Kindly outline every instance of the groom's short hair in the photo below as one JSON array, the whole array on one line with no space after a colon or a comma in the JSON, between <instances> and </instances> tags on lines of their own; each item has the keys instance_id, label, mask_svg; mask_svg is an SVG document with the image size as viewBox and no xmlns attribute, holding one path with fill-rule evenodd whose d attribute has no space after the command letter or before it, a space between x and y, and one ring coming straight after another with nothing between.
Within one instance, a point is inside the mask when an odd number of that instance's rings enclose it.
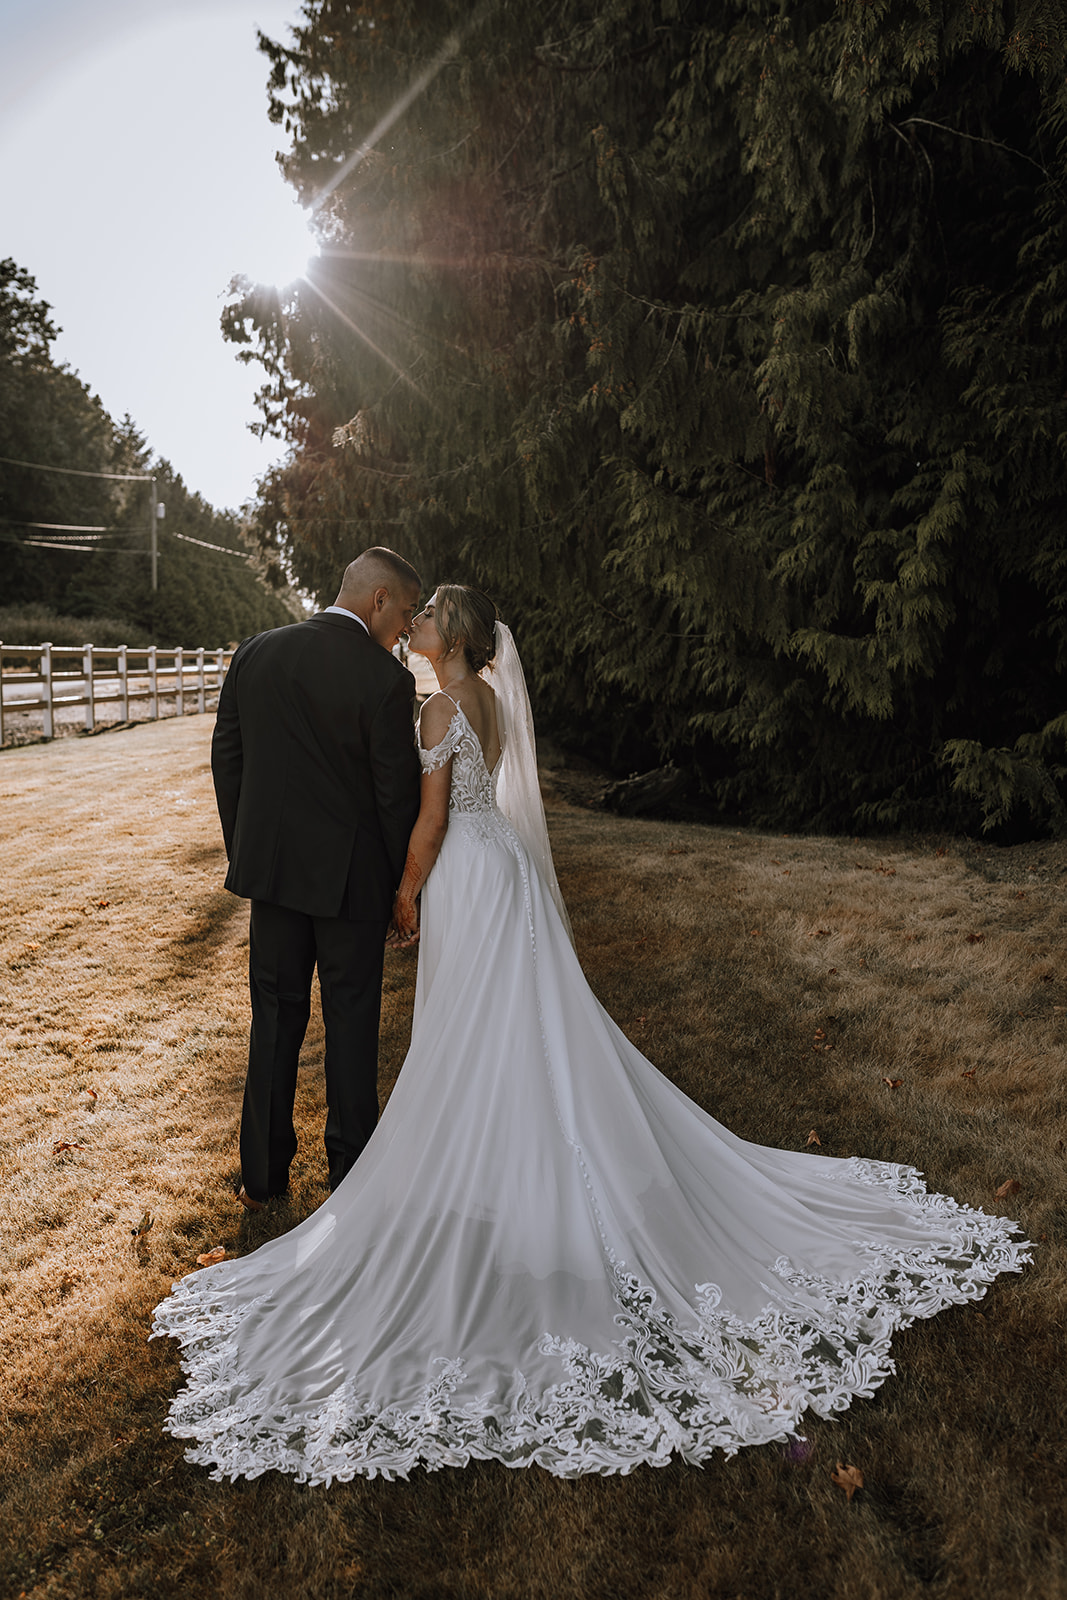
<instances>
[{"instance_id":1,"label":"groom's short hair","mask_svg":"<svg viewBox=\"0 0 1067 1600\"><path fill-rule=\"evenodd\" d=\"M342 588L364 588L371 586L388 575L405 587L421 587L420 576L410 563L397 553L388 548L379 546L366 549L348 565L343 576Z\"/></svg>"}]
</instances>

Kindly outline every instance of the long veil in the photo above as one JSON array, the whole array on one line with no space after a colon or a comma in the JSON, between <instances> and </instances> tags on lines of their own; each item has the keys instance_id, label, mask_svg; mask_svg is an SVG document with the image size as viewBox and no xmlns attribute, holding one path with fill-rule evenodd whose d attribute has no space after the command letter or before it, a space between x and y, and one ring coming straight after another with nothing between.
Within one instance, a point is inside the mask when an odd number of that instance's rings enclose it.
<instances>
[{"instance_id":1,"label":"long veil","mask_svg":"<svg viewBox=\"0 0 1067 1600\"><path fill-rule=\"evenodd\" d=\"M496 801L531 856L554 901L572 945L573 932L555 872L538 778L532 711L522 666L512 632L506 624L496 621L496 657L481 675L496 692L498 713L502 713L503 754Z\"/></svg>"}]
</instances>

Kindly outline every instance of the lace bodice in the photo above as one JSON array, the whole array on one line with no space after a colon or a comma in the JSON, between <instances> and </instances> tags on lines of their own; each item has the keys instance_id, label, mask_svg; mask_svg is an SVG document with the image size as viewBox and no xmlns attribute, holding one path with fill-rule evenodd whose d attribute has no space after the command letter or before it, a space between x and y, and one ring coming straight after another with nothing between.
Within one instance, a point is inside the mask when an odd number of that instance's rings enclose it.
<instances>
[{"instance_id":1,"label":"lace bodice","mask_svg":"<svg viewBox=\"0 0 1067 1600\"><path fill-rule=\"evenodd\" d=\"M444 738L432 748L426 750L419 744L419 755L422 771L427 772L437 770L447 762L452 760L451 789L449 805L450 815L487 813L495 810L496 780L500 769L502 753L491 773L487 767L479 741L462 707L457 704Z\"/></svg>"}]
</instances>

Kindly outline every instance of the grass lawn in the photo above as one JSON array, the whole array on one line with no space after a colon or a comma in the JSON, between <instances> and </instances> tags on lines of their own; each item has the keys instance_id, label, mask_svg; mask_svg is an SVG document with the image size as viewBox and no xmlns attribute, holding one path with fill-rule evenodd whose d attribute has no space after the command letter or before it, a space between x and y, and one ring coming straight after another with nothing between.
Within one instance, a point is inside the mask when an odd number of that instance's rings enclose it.
<instances>
[{"instance_id":1,"label":"grass lawn","mask_svg":"<svg viewBox=\"0 0 1067 1600\"><path fill-rule=\"evenodd\" d=\"M906 1600L1049 1600L1067 1595L1065 1552L1067 1004L1067 845L996 848L953 839L882 841L794 837L618 818L553 804L549 822L581 956L596 993L642 1050L692 1097L745 1138L824 1155L859 1154L913 1164L958 1200L1018 1218L1035 1245L1033 1266L998 1281L979 1305L952 1309L897 1338L898 1375L835 1422L810 1421L805 1445L753 1448L732 1459L572 1482L494 1465L308 1490L273 1473L253 1482L215 1485L160 1428L180 1375L176 1345L147 1339L151 1308L212 1247L240 1254L304 1217L323 1197L321 1030L312 1020L297 1106L301 1141L290 1204L249 1218L235 1205L237 1134L246 1047L247 908L221 889L224 865L206 758L213 719L204 715L0 753L0 1104L0 1596L145 1597L485 1600L697 1600ZM387 958L381 1085L386 1098L406 1049L416 954ZM830 1477L839 1461L860 1468L865 1484L850 1502Z\"/></svg>"}]
</instances>

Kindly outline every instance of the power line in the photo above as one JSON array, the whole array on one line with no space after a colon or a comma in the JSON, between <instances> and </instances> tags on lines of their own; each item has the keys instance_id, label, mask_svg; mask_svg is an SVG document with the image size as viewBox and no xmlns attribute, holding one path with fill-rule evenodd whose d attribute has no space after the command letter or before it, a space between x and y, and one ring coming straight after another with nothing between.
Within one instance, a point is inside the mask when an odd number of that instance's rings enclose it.
<instances>
[{"instance_id":1,"label":"power line","mask_svg":"<svg viewBox=\"0 0 1067 1600\"><path fill-rule=\"evenodd\" d=\"M62 532L90 534L103 534L111 530L107 525L78 525L56 524L26 521L12 518L1 519L11 525L43 530L52 530Z\"/></svg>"},{"instance_id":2,"label":"power line","mask_svg":"<svg viewBox=\"0 0 1067 1600\"><path fill-rule=\"evenodd\" d=\"M51 550L71 551L81 553L97 553L98 546L62 543L42 540L25 539L11 542L16 542L22 545ZM115 547L121 553L136 553L144 555L150 553L142 550L137 550L133 547Z\"/></svg>"},{"instance_id":3,"label":"power line","mask_svg":"<svg viewBox=\"0 0 1067 1600\"><path fill-rule=\"evenodd\" d=\"M17 537L0 533L0 540L22 546L32 546L36 548L76 551L82 553L96 553L100 548L98 541L112 531L106 528L92 527L81 528L75 525L39 524L0 518L0 520L15 526L81 534L83 542L75 544L48 538ZM251 552L225 547L171 530L171 537L209 550L234 556L246 561L250 558ZM104 553L116 552L147 554L151 553L134 547L109 546Z\"/></svg>"},{"instance_id":4,"label":"power line","mask_svg":"<svg viewBox=\"0 0 1067 1600\"><path fill-rule=\"evenodd\" d=\"M102 552L99 544L55 542L47 539L37 539L21 537L0 531L0 542L5 542L21 547L32 546L44 549L69 550L89 554ZM148 556L148 551L136 546L107 546L104 553L131 553Z\"/></svg>"},{"instance_id":5,"label":"power line","mask_svg":"<svg viewBox=\"0 0 1067 1600\"><path fill-rule=\"evenodd\" d=\"M88 471L83 469L72 469L4 457L0 456L0 463L65 474L120 481L135 481L149 482L153 479L150 474L126 474Z\"/></svg>"},{"instance_id":6,"label":"power line","mask_svg":"<svg viewBox=\"0 0 1067 1600\"><path fill-rule=\"evenodd\" d=\"M249 558L249 552L234 549L230 547L225 547L182 534L171 530L171 537L211 550L236 556L246 560Z\"/></svg>"}]
</instances>

